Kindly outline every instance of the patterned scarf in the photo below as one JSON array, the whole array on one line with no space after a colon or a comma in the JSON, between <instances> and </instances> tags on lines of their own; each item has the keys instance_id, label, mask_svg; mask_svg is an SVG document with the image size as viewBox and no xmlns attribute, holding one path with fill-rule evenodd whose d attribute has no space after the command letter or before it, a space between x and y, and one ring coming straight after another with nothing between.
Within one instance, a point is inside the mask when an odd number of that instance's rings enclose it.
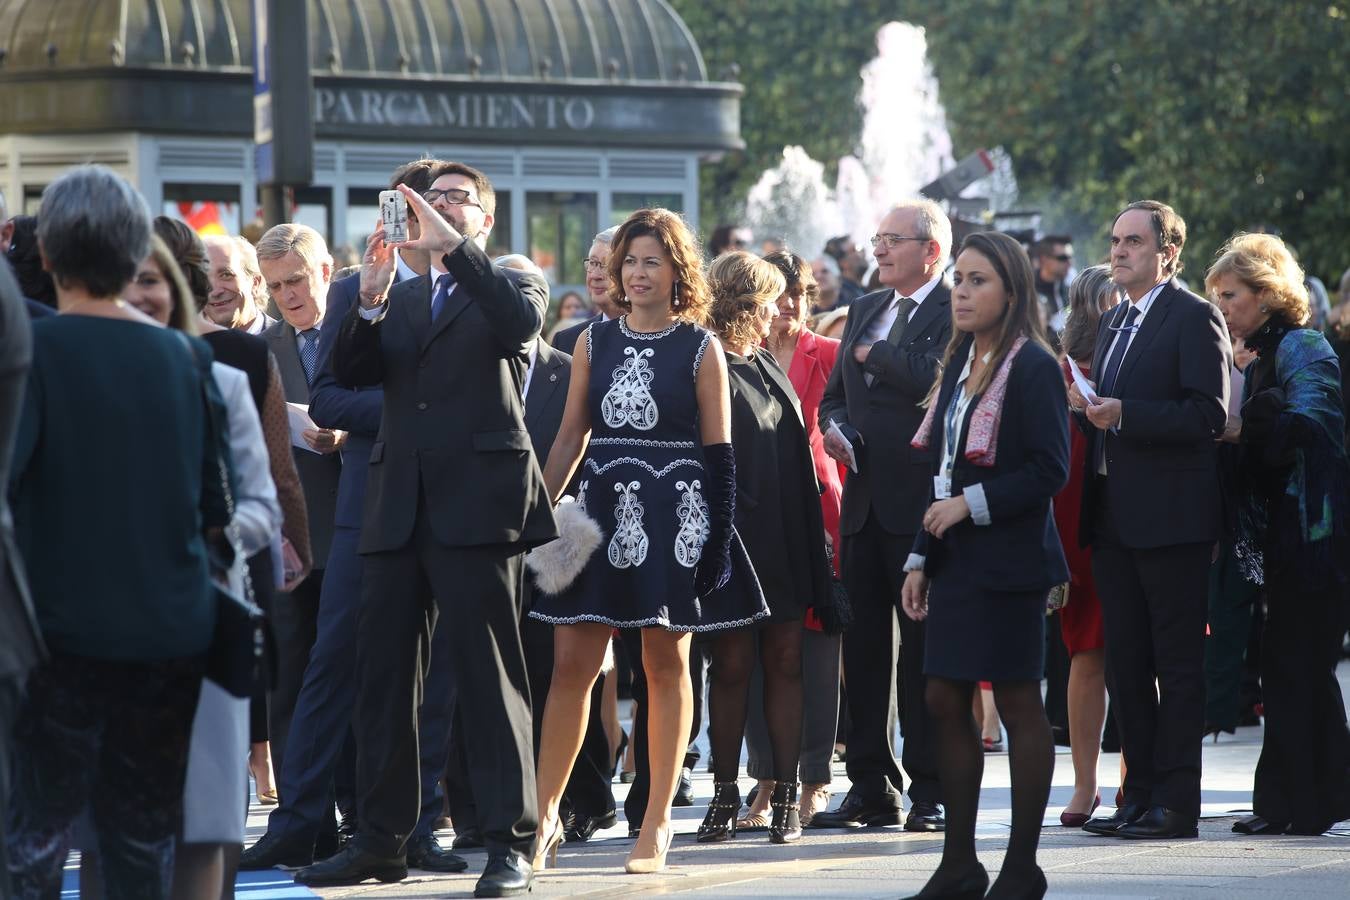
<instances>
[{"instance_id":1,"label":"patterned scarf","mask_svg":"<svg viewBox=\"0 0 1350 900\"><path fill-rule=\"evenodd\" d=\"M971 416L966 438L965 457L976 466L991 467L995 465L997 450L997 435L1011 367L1019 351L1027 342L1027 336L1019 336L1012 345L985 393L980 397ZM927 449L938 403L934 401L929 407L922 423L911 442L911 446L916 449Z\"/></svg>"}]
</instances>

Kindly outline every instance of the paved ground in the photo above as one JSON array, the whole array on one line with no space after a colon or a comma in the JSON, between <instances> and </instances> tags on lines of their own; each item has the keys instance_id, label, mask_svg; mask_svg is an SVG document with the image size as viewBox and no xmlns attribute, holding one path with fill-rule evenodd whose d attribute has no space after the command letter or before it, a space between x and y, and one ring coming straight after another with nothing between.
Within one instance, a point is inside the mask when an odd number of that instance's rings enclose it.
<instances>
[{"instance_id":1,"label":"paved ground","mask_svg":"<svg viewBox=\"0 0 1350 900\"><path fill-rule=\"evenodd\" d=\"M1260 747L1261 729L1253 727L1204 745L1203 815L1199 840L1139 843L1099 838L1058 826L1057 816L1070 794L1072 767L1066 750L1059 753L1040 860L1048 875L1051 897L1196 898L1350 898L1350 823L1323 837L1249 838L1230 833L1232 820L1250 807L1251 776ZM679 832L665 872L654 876L628 876L621 866L633 842L627 840L625 823L584 845L564 845L557 868L538 877L533 896L595 898L684 893L707 897L896 898L918 891L936 865L941 847L940 837L912 835L895 828L849 832L808 830L803 842L789 847L770 846L765 835L743 835L724 845L696 845L692 837L712 792L711 776L700 772L695 778L696 807L676 811ZM432 897L469 897L484 860L482 852L466 854L471 870L462 876L438 876L415 871L402 883L326 890L322 897L379 900ZM987 756L979 825L981 859L993 875L1000 865L1010 816L1007 758L1003 753ZM250 900L281 900L315 896L280 873L249 873L239 884L238 896ZM1104 753L1099 769L1104 800L1109 803L1118 782L1118 755ZM265 810L255 806L249 818L249 841L255 840L265 828ZM835 768L835 789L847 790L842 765ZM1341 666L1343 688L1350 696L1350 666ZM627 786L614 785L620 797Z\"/></svg>"}]
</instances>

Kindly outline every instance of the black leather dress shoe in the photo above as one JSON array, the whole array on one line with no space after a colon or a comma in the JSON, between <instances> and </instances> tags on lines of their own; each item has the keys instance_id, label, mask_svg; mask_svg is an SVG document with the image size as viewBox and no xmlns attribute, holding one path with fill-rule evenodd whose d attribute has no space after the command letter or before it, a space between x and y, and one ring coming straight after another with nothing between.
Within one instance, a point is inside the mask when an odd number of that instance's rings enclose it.
<instances>
[{"instance_id":1,"label":"black leather dress shoe","mask_svg":"<svg viewBox=\"0 0 1350 900\"><path fill-rule=\"evenodd\" d=\"M905 830L911 832L945 832L945 820L942 808L939 804L929 801L915 801L912 806L904 825Z\"/></svg>"},{"instance_id":2,"label":"black leather dress shoe","mask_svg":"<svg viewBox=\"0 0 1350 900\"><path fill-rule=\"evenodd\" d=\"M682 768L677 787L672 802L672 807L690 807L694 805L694 800L692 784L692 774L690 768Z\"/></svg>"},{"instance_id":3,"label":"black leather dress shoe","mask_svg":"<svg viewBox=\"0 0 1350 900\"><path fill-rule=\"evenodd\" d=\"M405 849L407 866L427 871L456 873L465 871L468 867L467 860L443 848L433 834L428 834L410 839Z\"/></svg>"},{"instance_id":4,"label":"black leather dress shoe","mask_svg":"<svg viewBox=\"0 0 1350 900\"><path fill-rule=\"evenodd\" d=\"M1147 812L1147 808L1141 804L1126 804L1118 807L1111 816L1093 818L1083 825L1082 829L1090 833L1102 836L1114 836L1118 829L1137 820Z\"/></svg>"},{"instance_id":5,"label":"black leather dress shoe","mask_svg":"<svg viewBox=\"0 0 1350 900\"><path fill-rule=\"evenodd\" d=\"M494 898L515 896L531 890L533 879L532 864L516 852L490 856L484 870L475 887L474 898Z\"/></svg>"},{"instance_id":6,"label":"black leather dress shoe","mask_svg":"<svg viewBox=\"0 0 1350 900\"><path fill-rule=\"evenodd\" d=\"M586 842L598 831L614 827L617 823L617 815L615 811L611 811L607 814L599 816L579 816L574 819L572 826L565 831L565 840L570 843L575 842Z\"/></svg>"},{"instance_id":7,"label":"black leather dress shoe","mask_svg":"<svg viewBox=\"0 0 1350 900\"><path fill-rule=\"evenodd\" d=\"M284 836L268 831L252 846L243 851L239 861L239 869L246 871L265 870L280 866L286 868L298 868L311 865L314 860L314 840L296 836Z\"/></svg>"},{"instance_id":8,"label":"black leather dress shoe","mask_svg":"<svg viewBox=\"0 0 1350 900\"><path fill-rule=\"evenodd\" d=\"M1134 822L1122 826L1115 831L1117 836L1130 839L1181 839L1198 837L1198 825L1195 817L1169 810L1160 806L1153 806L1142 816Z\"/></svg>"},{"instance_id":9,"label":"black leather dress shoe","mask_svg":"<svg viewBox=\"0 0 1350 900\"><path fill-rule=\"evenodd\" d=\"M1277 835L1284 834L1289 828L1288 823L1278 822L1271 822L1260 816L1251 816L1237 820L1232 827L1232 832L1245 835Z\"/></svg>"},{"instance_id":10,"label":"black leather dress shoe","mask_svg":"<svg viewBox=\"0 0 1350 900\"><path fill-rule=\"evenodd\" d=\"M294 881L309 886L330 886L353 885L372 879L386 883L401 881L407 876L408 870L404 856L385 857L364 851L354 843L348 843L339 853L328 859L303 868L295 874Z\"/></svg>"},{"instance_id":11,"label":"black leather dress shoe","mask_svg":"<svg viewBox=\"0 0 1350 900\"><path fill-rule=\"evenodd\" d=\"M901 824L901 809L898 796L891 794L880 794L866 800L851 790L846 796L838 809L832 812L817 813L811 820L809 828L850 828L895 826Z\"/></svg>"},{"instance_id":12,"label":"black leather dress shoe","mask_svg":"<svg viewBox=\"0 0 1350 900\"><path fill-rule=\"evenodd\" d=\"M345 842L339 830L319 834L315 841L314 850L314 861L322 860L330 857L339 852Z\"/></svg>"},{"instance_id":13,"label":"black leather dress shoe","mask_svg":"<svg viewBox=\"0 0 1350 900\"><path fill-rule=\"evenodd\" d=\"M452 850L472 850L481 849L485 846L483 837L479 829L474 826L461 831L457 829L452 844Z\"/></svg>"}]
</instances>

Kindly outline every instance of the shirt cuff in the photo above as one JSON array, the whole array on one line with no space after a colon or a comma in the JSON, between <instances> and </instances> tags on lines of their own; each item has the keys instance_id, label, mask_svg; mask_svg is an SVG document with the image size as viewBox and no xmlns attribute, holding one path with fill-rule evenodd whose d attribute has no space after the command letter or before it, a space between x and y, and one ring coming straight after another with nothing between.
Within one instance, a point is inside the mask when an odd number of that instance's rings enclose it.
<instances>
[{"instance_id":1,"label":"shirt cuff","mask_svg":"<svg viewBox=\"0 0 1350 900\"><path fill-rule=\"evenodd\" d=\"M367 321L373 322L377 322L382 319L388 308L388 301L387 299L376 307L370 308L358 304L358 313L361 318Z\"/></svg>"},{"instance_id":2,"label":"shirt cuff","mask_svg":"<svg viewBox=\"0 0 1350 900\"><path fill-rule=\"evenodd\" d=\"M971 513L971 517L974 524L983 526L991 524L991 517L986 496L980 483L967 486L963 489L963 494Z\"/></svg>"},{"instance_id":3,"label":"shirt cuff","mask_svg":"<svg viewBox=\"0 0 1350 900\"><path fill-rule=\"evenodd\" d=\"M915 553L910 553L903 567L903 572L922 571L927 558Z\"/></svg>"}]
</instances>

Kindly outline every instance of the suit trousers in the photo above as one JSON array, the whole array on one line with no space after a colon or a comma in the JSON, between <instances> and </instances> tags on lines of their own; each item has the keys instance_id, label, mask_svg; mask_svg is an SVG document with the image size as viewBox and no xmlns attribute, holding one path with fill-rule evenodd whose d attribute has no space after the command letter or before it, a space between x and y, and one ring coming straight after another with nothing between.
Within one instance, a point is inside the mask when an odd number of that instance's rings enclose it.
<instances>
[{"instance_id":1,"label":"suit trousers","mask_svg":"<svg viewBox=\"0 0 1350 900\"><path fill-rule=\"evenodd\" d=\"M1260 663L1265 715L1265 735L1254 778L1253 809L1256 814L1274 822L1289 822L1298 833L1318 834L1350 815L1350 734L1347 730L1345 707L1336 673L1346 622L1346 590L1339 586L1311 587L1284 573L1266 576L1267 606Z\"/></svg>"},{"instance_id":2,"label":"suit trousers","mask_svg":"<svg viewBox=\"0 0 1350 900\"><path fill-rule=\"evenodd\" d=\"M23 677L0 677L0 897L11 897L5 828L10 800L12 753L11 749L13 730L18 716L23 690Z\"/></svg>"},{"instance_id":3,"label":"suit trousers","mask_svg":"<svg viewBox=\"0 0 1350 900\"><path fill-rule=\"evenodd\" d=\"M896 675L898 653L903 692L902 763L910 778L909 795L911 801L941 802L941 794L933 749L934 731L925 700L926 678L923 673L925 629L922 623L911 620L900 607L903 579L902 564L913 547L914 535L895 535L884 529L872 511L859 532L842 537L842 575L854 611L854 622L843 638L843 665L850 724L847 745L846 767L853 791L870 801L888 793L904 793L904 781L893 751L897 702Z\"/></svg>"},{"instance_id":4,"label":"suit trousers","mask_svg":"<svg viewBox=\"0 0 1350 900\"><path fill-rule=\"evenodd\" d=\"M349 738L356 690L355 661L363 563L357 552L359 528L335 528L321 593L316 637L292 718L285 766L278 770L281 803L269 816L268 830L277 835L304 834L312 836L335 827L333 808L344 747ZM423 813L415 834L429 833L440 810L439 777L446 755L435 750L438 743L444 747L450 700L449 639L444 629L438 629L432 638L432 654L419 718L424 750L421 755Z\"/></svg>"},{"instance_id":5,"label":"suit trousers","mask_svg":"<svg viewBox=\"0 0 1350 900\"><path fill-rule=\"evenodd\" d=\"M1101 599L1105 636L1106 676L1127 768L1123 789L1125 802L1165 808L1189 816L1200 815L1201 741L1204 719L1204 649L1211 543L1194 543L1142 549L1124 547L1119 538L1102 486L1094 529L1092 572Z\"/></svg>"},{"instance_id":6,"label":"suit trousers","mask_svg":"<svg viewBox=\"0 0 1350 900\"><path fill-rule=\"evenodd\" d=\"M318 630L318 620L325 570L316 568L293 592L276 591L272 597L269 617L275 641L276 655L275 685L267 693L267 717L270 752L274 773L284 769L292 720Z\"/></svg>"},{"instance_id":7,"label":"suit trousers","mask_svg":"<svg viewBox=\"0 0 1350 900\"><path fill-rule=\"evenodd\" d=\"M804 628L802 652L803 704L800 774L801 782L809 784L829 784L832 780L831 762L835 743L840 702L841 637ZM747 774L756 779L773 779L773 758L764 714L763 691L764 668L757 664L752 672L745 733L748 756Z\"/></svg>"},{"instance_id":8,"label":"suit trousers","mask_svg":"<svg viewBox=\"0 0 1350 900\"><path fill-rule=\"evenodd\" d=\"M446 628L455 707L474 728L474 739L466 743L467 769L475 784L491 786L477 797L480 828L489 851L532 854L537 812L529 690L518 624L521 610L522 547L512 544L459 547L444 547L434 537L424 505L420 504L410 542L400 549L365 555L356 657L357 687L354 725L358 749L357 770L359 845L379 855L398 855L417 825L420 805L419 734L416 713L421 697L432 632L439 615Z\"/></svg>"}]
</instances>

